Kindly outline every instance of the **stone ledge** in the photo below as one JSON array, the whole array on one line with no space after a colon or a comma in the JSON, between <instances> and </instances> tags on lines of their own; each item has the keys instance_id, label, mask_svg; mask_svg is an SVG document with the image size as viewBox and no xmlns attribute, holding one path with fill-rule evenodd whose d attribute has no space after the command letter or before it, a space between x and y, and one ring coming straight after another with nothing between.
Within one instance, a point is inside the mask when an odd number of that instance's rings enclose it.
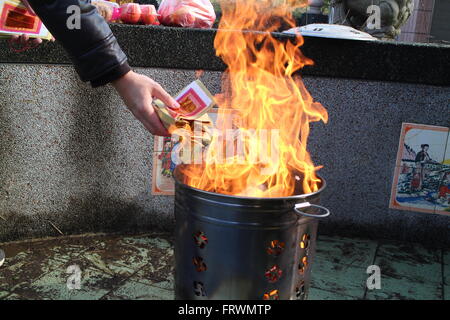
<instances>
[{"instance_id":1,"label":"stone ledge","mask_svg":"<svg viewBox=\"0 0 450 320\"><path fill-rule=\"evenodd\" d=\"M375 42L305 37L305 43L302 49L305 55L316 61L314 66L305 67L302 73L306 75L358 79L390 81L450 86L450 45L424 44L415 44L379 41ZM223 63L215 54L213 43L216 30L189 29L154 26L136 26L113 24L112 28L122 47L128 56L131 65L135 67L153 67L180 69L223 71L226 67ZM60 45L52 43L47 43L35 49L22 53L14 53L10 51L6 40L0 40L0 63L70 64L70 60ZM295 38L291 35L276 33L276 37L283 41Z\"/></svg>"}]
</instances>

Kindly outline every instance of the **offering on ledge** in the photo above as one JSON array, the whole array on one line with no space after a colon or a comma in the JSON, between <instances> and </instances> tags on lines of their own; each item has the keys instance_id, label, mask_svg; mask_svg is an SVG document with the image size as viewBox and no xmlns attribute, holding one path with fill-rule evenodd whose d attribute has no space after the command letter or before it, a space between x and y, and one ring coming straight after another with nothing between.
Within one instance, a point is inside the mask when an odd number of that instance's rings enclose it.
<instances>
[{"instance_id":1,"label":"offering on ledge","mask_svg":"<svg viewBox=\"0 0 450 320\"><path fill-rule=\"evenodd\" d=\"M155 7L152 5L140 5L136 3L125 3L120 6L116 3L108 1L102 0L96 0L91 2L97 9L102 17L109 22L121 22L127 24L159 25L158 14Z\"/></svg>"},{"instance_id":2,"label":"offering on ledge","mask_svg":"<svg viewBox=\"0 0 450 320\"><path fill-rule=\"evenodd\" d=\"M213 6L209 0L163 0L160 5L158 11L160 15L160 20L163 25L197 28L211 28L216 18Z\"/></svg>"}]
</instances>

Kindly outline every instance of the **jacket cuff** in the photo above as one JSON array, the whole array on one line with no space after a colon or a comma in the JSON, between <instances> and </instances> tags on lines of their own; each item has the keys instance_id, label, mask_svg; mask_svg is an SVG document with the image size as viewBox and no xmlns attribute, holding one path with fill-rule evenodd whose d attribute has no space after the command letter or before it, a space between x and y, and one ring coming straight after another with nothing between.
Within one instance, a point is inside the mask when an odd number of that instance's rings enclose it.
<instances>
[{"instance_id":1,"label":"jacket cuff","mask_svg":"<svg viewBox=\"0 0 450 320\"><path fill-rule=\"evenodd\" d=\"M121 64L116 66L112 69L95 79L90 81L92 87L94 88L106 85L107 84L118 79L128 73L131 69L127 61L126 61Z\"/></svg>"}]
</instances>

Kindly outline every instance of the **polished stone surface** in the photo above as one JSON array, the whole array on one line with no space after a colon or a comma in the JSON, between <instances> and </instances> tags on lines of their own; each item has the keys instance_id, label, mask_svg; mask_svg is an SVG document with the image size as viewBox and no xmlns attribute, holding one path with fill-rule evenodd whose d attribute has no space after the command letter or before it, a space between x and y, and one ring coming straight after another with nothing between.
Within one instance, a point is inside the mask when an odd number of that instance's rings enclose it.
<instances>
[{"instance_id":1,"label":"polished stone surface","mask_svg":"<svg viewBox=\"0 0 450 320\"><path fill-rule=\"evenodd\" d=\"M0 269L0 299L96 300L100 299L115 300L133 299L140 300L169 300L174 298L173 257L172 238L165 234L144 234L142 235L89 235L10 243L0 243L0 247L6 252L6 262ZM449 299L450 252L441 249L425 247L417 243L390 242L361 239L321 236L317 245L317 254L312 271L312 287L309 294L309 300L348 300L363 299L418 300L423 299L436 300ZM379 265L381 272L381 289L366 289L366 282L369 275L366 268L371 265ZM81 283L79 289L68 289L67 285L69 278L73 273L67 273L67 267L77 265L81 272Z\"/></svg>"},{"instance_id":2,"label":"polished stone surface","mask_svg":"<svg viewBox=\"0 0 450 320\"><path fill-rule=\"evenodd\" d=\"M450 76L448 72L450 68L450 45L424 44L416 44L387 41L362 41L306 37L302 49L303 53L315 61L315 65L307 67L302 71L304 75L372 80L391 81L442 85L450 85ZM131 65L135 67L190 69L198 69L222 71L226 65L216 56L213 44L217 29L195 29L154 26L137 26L113 24L112 29L125 53L129 58ZM35 49L21 53L14 53L10 51L6 40L0 40L0 62L15 63L67 64L71 62L62 48L56 43L47 43ZM281 41L291 41L295 36L278 33L274 35Z\"/></svg>"}]
</instances>

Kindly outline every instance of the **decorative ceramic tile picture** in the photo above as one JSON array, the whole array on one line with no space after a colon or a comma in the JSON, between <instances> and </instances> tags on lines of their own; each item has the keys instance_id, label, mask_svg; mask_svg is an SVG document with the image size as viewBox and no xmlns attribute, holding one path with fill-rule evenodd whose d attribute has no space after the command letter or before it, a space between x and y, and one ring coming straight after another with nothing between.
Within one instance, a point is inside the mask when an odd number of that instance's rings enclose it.
<instances>
[{"instance_id":1,"label":"decorative ceramic tile picture","mask_svg":"<svg viewBox=\"0 0 450 320\"><path fill-rule=\"evenodd\" d=\"M407 123L403 123L401 133L391 194L390 208L420 212L443 214L450 215L450 149L449 128L443 127Z\"/></svg>"},{"instance_id":2,"label":"decorative ceramic tile picture","mask_svg":"<svg viewBox=\"0 0 450 320\"><path fill-rule=\"evenodd\" d=\"M172 161L171 154L174 144L171 137L167 137L155 136L154 141L153 165L152 180L152 194L159 195L174 195L174 182L172 176L173 170L175 169L175 165Z\"/></svg>"}]
</instances>

